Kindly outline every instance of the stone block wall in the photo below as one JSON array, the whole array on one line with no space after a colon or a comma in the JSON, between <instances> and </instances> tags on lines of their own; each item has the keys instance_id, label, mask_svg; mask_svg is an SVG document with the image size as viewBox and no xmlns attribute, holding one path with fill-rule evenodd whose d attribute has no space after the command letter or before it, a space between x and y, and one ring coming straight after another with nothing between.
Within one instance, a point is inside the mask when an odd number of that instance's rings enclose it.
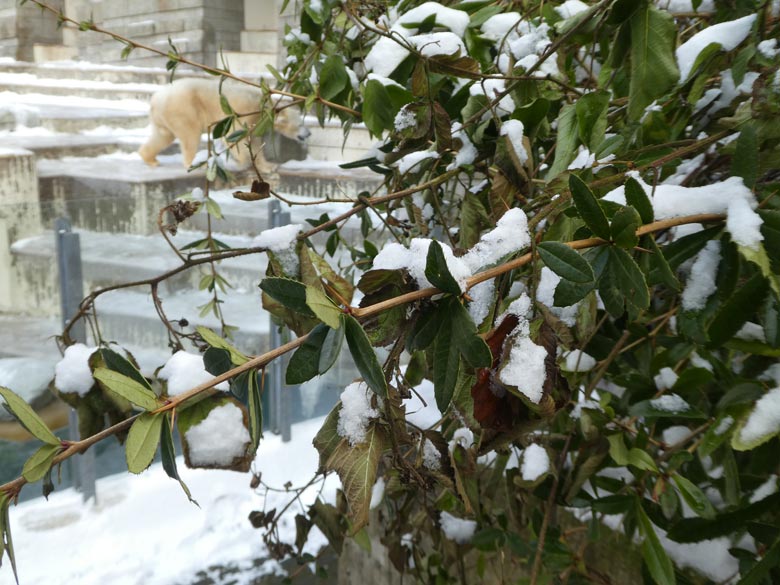
<instances>
[{"instance_id":1,"label":"stone block wall","mask_svg":"<svg viewBox=\"0 0 780 585\"><path fill-rule=\"evenodd\" d=\"M218 64L217 55L220 50L238 50L240 46L240 34L244 21L243 0L134 0L130 3L123 0L65 0L65 14L79 21L91 18L101 27L138 42L167 52L169 48L169 37L180 53L190 59L212 66ZM64 44L78 48L79 58L93 62L112 63L121 63L122 44L104 35L70 29L63 32ZM142 50L136 50L129 55L127 62L135 65L164 66L167 58L152 55Z\"/></svg>"},{"instance_id":2,"label":"stone block wall","mask_svg":"<svg viewBox=\"0 0 780 585\"><path fill-rule=\"evenodd\" d=\"M26 310L29 303L24 291L15 286L18 278L10 251L10 244L23 238L39 234L42 229L39 204L38 183L35 156L32 152L20 149L8 149L0 148L0 310Z\"/></svg>"},{"instance_id":3,"label":"stone block wall","mask_svg":"<svg viewBox=\"0 0 780 585\"><path fill-rule=\"evenodd\" d=\"M51 13L42 11L39 7L29 3L21 6L17 0L0 0L0 56L13 58L25 61L33 61L36 45L61 45L63 41L63 30L58 28L56 19ZM64 0L53 0L48 4L61 9Z\"/></svg>"}]
</instances>

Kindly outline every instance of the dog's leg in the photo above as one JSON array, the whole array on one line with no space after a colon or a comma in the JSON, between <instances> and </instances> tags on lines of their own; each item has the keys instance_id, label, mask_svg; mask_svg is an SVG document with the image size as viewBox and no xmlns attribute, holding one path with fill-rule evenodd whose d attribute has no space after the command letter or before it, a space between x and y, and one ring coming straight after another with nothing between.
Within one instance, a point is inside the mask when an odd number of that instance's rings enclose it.
<instances>
[{"instance_id":1,"label":"dog's leg","mask_svg":"<svg viewBox=\"0 0 780 585\"><path fill-rule=\"evenodd\" d=\"M138 152L145 163L151 166L156 166L160 163L155 156L173 142L175 138L169 131L152 123L152 133L146 143L139 148Z\"/></svg>"},{"instance_id":2,"label":"dog's leg","mask_svg":"<svg viewBox=\"0 0 780 585\"><path fill-rule=\"evenodd\" d=\"M201 132L200 128L188 128L178 136L181 144L183 163L185 168L189 168L198 151L201 137Z\"/></svg>"}]
</instances>

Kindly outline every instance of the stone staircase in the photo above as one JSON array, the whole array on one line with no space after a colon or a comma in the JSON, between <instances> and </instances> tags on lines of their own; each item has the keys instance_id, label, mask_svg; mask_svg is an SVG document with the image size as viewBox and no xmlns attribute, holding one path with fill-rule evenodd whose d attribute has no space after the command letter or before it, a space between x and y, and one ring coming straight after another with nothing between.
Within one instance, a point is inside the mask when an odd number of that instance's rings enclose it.
<instances>
[{"instance_id":1,"label":"stone staircase","mask_svg":"<svg viewBox=\"0 0 780 585\"><path fill-rule=\"evenodd\" d=\"M205 184L205 170L184 171L176 145L162 154L160 167L146 167L135 152L147 135L147 102L154 90L169 79L166 70L67 63L31 64L0 59L0 159L8 159L0 169L0 183L18 180L2 176L2 169L13 169L16 161L33 161L34 180L35 202L29 193L23 197L5 196L0 184L0 271L12 289L4 295L0 283L0 356L51 357L57 350L50 337L58 333L59 298L53 226L54 218L68 216L80 235L85 290L155 276L181 263L159 234L156 225L158 210L177 197ZM275 188L291 198L347 198L378 186L381 177L367 171L344 171L335 161L363 159L373 142L364 128L353 128L347 148L338 125L322 127L306 118L311 134L308 160L287 162L278 168ZM147 286L108 293L97 303L102 335L140 353L147 369L161 364L167 353L167 334L154 309ZM268 348L269 317L261 308L257 285L267 267L265 255L234 258L219 265L219 273L234 286L221 305L227 324L241 326L236 336L237 345L254 354ZM244 247L268 225L268 201L249 203L232 199L230 190L250 181L252 175L237 173L235 181L212 195L222 208L223 219L210 222L216 237L232 247ZM220 328L213 315L199 316L199 308L212 297L197 287L203 273L196 267L166 282L158 291L168 318ZM338 214L352 204L329 202L312 206L291 207L292 223L302 223L323 213ZM177 246L203 237L208 226L207 216L201 212L183 224L174 239ZM349 239L359 232L359 222L347 224L342 234ZM324 248L324 236L314 242Z\"/></svg>"}]
</instances>

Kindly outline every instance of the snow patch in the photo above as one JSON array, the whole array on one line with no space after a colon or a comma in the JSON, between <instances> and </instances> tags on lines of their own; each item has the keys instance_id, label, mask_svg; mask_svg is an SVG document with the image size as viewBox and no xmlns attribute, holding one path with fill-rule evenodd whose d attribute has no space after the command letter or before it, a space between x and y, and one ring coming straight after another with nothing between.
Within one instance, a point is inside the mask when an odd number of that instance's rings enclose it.
<instances>
[{"instance_id":1,"label":"snow patch","mask_svg":"<svg viewBox=\"0 0 780 585\"><path fill-rule=\"evenodd\" d=\"M521 467L521 474L524 481L535 481L550 470L550 460L546 449L537 444L530 444L523 452Z\"/></svg>"},{"instance_id":2,"label":"snow patch","mask_svg":"<svg viewBox=\"0 0 780 585\"><path fill-rule=\"evenodd\" d=\"M361 381L352 383L346 387L340 396L342 408L340 412L338 424L338 435L348 439L352 446L365 441L370 420L379 417L379 411L371 406L371 399L373 395L366 383Z\"/></svg>"},{"instance_id":3,"label":"snow patch","mask_svg":"<svg viewBox=\"0 0 780 585\"><path fill-rule=\"evenodd\" d=\"M156 376L167 381L167 393L169 397L177 396L214 379L213 375L207 372L201 355L179 350L170 358ZM226 391L230 388L226 381L214 386L219 390Z\"/></svg>"},{"instance_id":4,"label":"snow patch","mask_svg":"<svg viewBox=\"0 0 780 585\"><path fill-rule=\"evenodd\" d=\"M243 414L240 408L234 404L229 402L211 410L203 421L189 428L185 434L190 462L197 466L229 466L234 459L244 457L251 439L248 431L244 424Z\"/></svg>"},{"instance_id":5,"label":"snow patch","mask_svg":"<svg viewBox=\"0 0 780 585\"><path fill-rule=\"evenodd\" d=\"M723 51L731 51L744 41L750 32L757 15L752 14L736 20L711 25L693 36L676 50L676 56L680 73L680 81L683 82L687 80L698 56L707 46L714 43L720 45Z\"/></svg>"},{"instance_id":6,"label":"snow patch","mask_svg":"<svg viewBox=\"0 0 780 585\"><path fill-rule=\"evenodd\" d=\"M55 365L55 386L62 393L75 393L81 396L86 395L95 383L89 365L89 357L98 349L94 347L89 347L81 343L77 343L66 348L63 358Z\"/></svg>"},{"instance_id":7,"label":"snow patch","mask_svg":"<svg viewBox=\"0 0 780 585\"><path fill-rule=\"evenodd\" d=\"M471 541L476 530L477 525L476 521L458 518L446 512L442 512L440 518L440 522L442 530L446 538L460 544L467 544Z\"/></svg>"}]
</instances>

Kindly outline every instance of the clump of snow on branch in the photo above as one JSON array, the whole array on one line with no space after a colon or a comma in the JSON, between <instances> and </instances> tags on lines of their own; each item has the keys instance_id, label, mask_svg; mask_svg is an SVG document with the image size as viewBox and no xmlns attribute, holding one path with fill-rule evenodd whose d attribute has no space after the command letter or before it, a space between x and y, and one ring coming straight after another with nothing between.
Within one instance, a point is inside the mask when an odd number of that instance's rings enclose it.
<instances>
[{"instance_id":1,"label":"clump of snow on branch","mask_svg":"<svg viewBox=\"0 0 780 585\"><path fill-rule=\"evenodd\" d=\"M198 354L193 354L180 349L171 357L157 374L158 379L167 380L167 396L177 396L213 379L215 377L206 371L202 356ZM229 389L228 382L222 382L214 388L225 391Z\"/></svg>"},{"instance_id":2,"label":"clump of snow on branch","mask_svg":"<svg viewBox=\"0 0 780 585\"><path fill-rule=\"evenodd\" d=\"M442 530L446 538L460 544L466 544L472 541L477 525L476 521L459 518L447 512L442 512L440 518L440 522Z\"/></svg>"},{"instance_id":3,"label":"clump of snow on branch","mask_svg":"<svg viewBox=\"0 0 780 585\"><path fill-rule=\"evenodd\" d=\"M537 444L531 444L524 450L520 469L522 477L524 481L535 481L550 470L550 462L549 455L543 447Z\"/></svg>"},{"instance_id":4,"label":"clump of snow on branch","mask_svg":"<svg viewBox=\"0 0 780 585\"><path fill-rule=\"evenodd\" d=\"M569 352L564 356L564 360L561 366L563 370L571 372L587 372L593 369L597 362L592 356L578 349L576 349Z\"/></svg>"},{"instance_id":5,"label":"clump of snow on branch","mask_svg":"<svg viewBox=\"0 0 780 585\"><path fill-rule=\"evenodd\" d=\"M704 249L699 252L693 264L684 290L682 294L682 309L687 310L700 310L704 308L707 300L716 290L716 277L721 255L720 250L720 241L714 240L707 243Z\"/></svg>"},{"instance_id":6,"label":"clump of snow on branch","mask_svg":"<svg viewBox=\"0 0 780 585\"><path fill-rule=\"evenodd\" d=\"M753 410L739 433L741 442L748 444L777 433L780 432L780 388L774 388L768 392L757 401Z\"/></svg>"},{"instance_id":7,"label":"clump of snow on branch","mask_svg":"<svg viewBox=\"0 0 780 585\"><path fill-rule=\"evenodd\" d=\"M66 348L63 358L55 365L55 386L62 393L75 393L83 397L90 390L95 383L89 365L89 357L98 349L81 343L77 343Z\"/></svg>"},{"instance_id":8,"label":"clump of snow on branch","mask_svg":"<svg viewBox=\"0 0 780 585\"><path fill-rule=\"evenodd\" d=\"M479 82L475 83L469 87L469 92L471 96L484 96L490 101L499 100L495 105L496 113L500 116L510 115L516 108L514 100L508 94L503 95L506 90L506 84L503 79L491 78L486 78ZM489 116L489 112L485 112L485 117Z\"/></svg>"},{"instance_id":9,"label":"clump of snow on branch","mask_svg":"<svg viewBox=\"0 0 780 585\"><path fill-rule=\"evenodd\" d=\"M456 122L452 124L451 133L453 140L460 140L461 146L458 150L455 159L447 168L448 171L466 165L473 164L478 153L475 147L466 133L463 129L460 123Z\"/></svg>"},{"instance_id":10,"label":"clump of snow on branch","mask_svg":"<svg viewBox=\"0 0 780 585\"><path fill-rule=\"evenodd\" d=\"M340 397L342 407L339 416L337 431L340 436L347 438L352 446L365 441L370 420L376 418L380 415L379 411L371 406L371 399L373 395L366 383L361 381L352 383L345 388Z\"/></svg>"},{"instance_id":11,"label":"clump of snow on branch","mask_svg":"<svg viewBox=\"0 0 780 585\"><path fill-rule=\"evenodd\" d=\"M404 174L423 161L426 160L439 157L436 151L414 151L397 160L396 163L399 173Z\"/></svg>"},{"instance_id":12,"label":"clump of snow on branch","mask_svg":"<svg viewBox=\"0 0 780 585\"><path fill-rule=\"evenodd\" d=\"M518 12L509 12L492 16L483 23L481 31L483 37L493 42L498 53L497 64L500 71L505 74L510 73L510 57L515 61L514 65L528 70L536 65L540 57L548 48L552 42L549 36L550 26L543 22L537 25L530 21L523 19ZM547 57L538 70L539 76L558 75L557 54L553 53Z\"/></svg>"},{"instance_id":13,"label":"clump of snow on branch","mask_svg":"<svg viewBox=\"0 0 780 585\"><path fill-rule=\"evenodd\" d=\"M382 269L393 270L406 269L415 280L420 288L425 288L433 286L425 275L425 269L427 262L428 249L432 240L425 238L412 238L409 248L394 242L386 245L373 260L373 269ZM446 243L440 243L447 266L451 274L464 291L466 281L472 272L462 258L456 258L451 249Z\"/></svg>"},{"instance_id":14,"label":"clump of snow on branch","mask_svg":"<svg viewBox=\"0 0 780 585\"><path fill-rule=\"evenodd\" d=\"M589 9L589 6L580 0L566 0L559 6L555 7L555 12L563 19L567 19Z\"/></svg>"},{"instance_id":15,"label":"clump of snow on branch","mask_svg":"<svg viewBox=\"0 0 780 585\"><path fill-rule=\"evenodd\" d=\"M658 390L660 391L669 389L673 387L677 381L679 377L672 368L664 367L659 372L654 378L654 382Z\"/></svg>"},{"instance_id":16,"label":"clump of snow on branch","mask_svg":"<svg viewBox=\"0 0 780 585\"><path fill-rule=\"evenodd\" d=\"M232 403L226 403L211 410L203 421L191 427L185 432L190 462L197 466L229 466L236 458L244 457L251 439L244 422L243 414L239 407Z\"/></svg>"},{"instance_id":17,"label":"clump of snow on branch","mask_svg":"<svg viewBox=\"0 0 780 585\"><path fill-rule=\"evenodd\" d=\"M405 105L399 110L394 119L394 125L395 131L399 132L416 125L416 118L414 112Z\"/></svg>"},{"instance_id":18,"label":"clump of snow on branch","mask_svg":"<svg viewBox=\"0 0 780 585\"><path fill-rule=\"evenodd\" d=\"M679 413L680 412L687 412L690 408L689 404L677 394L666 394L657 398L650 400L650 404L654 409L665 412Z\"/></svg>"},{"instance_id":19,"label":"clump of snow on branch","mask_svg":"<svg viewBox=\"0 0 780 585\"><path fill-rule=\"evenodd\" d=\"M467 53L466 48L461 38L451 32L437 32L425 34L415 35L408 39L420 52L425 57L432 57L438 55L462 55Z\"/></svg>"},{"instance_id":20,"label":"clump of snow on branch","mask_svg":"<svg viewBox=\"0 0 780 585\"><path fill-rule=\"evenodd\" d=\"M461 446L467 449L474 443L474 436L472 431L464 426L460 428L456 429L449 443L449 451L453 452L456 446Z\"/></svg>"},{"instance_id":21,"label":"clump of snow on branch","mask_svg":"<svg viewBox=\"0 0 780 585\"><path fill-rule=\"evenodd\" d=\"M418 33L418 28L405 26L421 23L434 14L437 26L449 28L452 34L463 37L470 20L469 14L463 11L446 7L436 2L427 2L404 13L397 20L390 28L391 35L403 38L414 44L409 37L414 37ZM393 72L409 54L408 50L396 40L384 36L379 38L364 59L366 69L380 75L389 77Z\"/></svg>"},{"instance_id":22,"label":"clump of snow on branch","mask_svg":"<svg viewBox=\"0 0 780 585\"><path fill-rule=\"evenodd\" d=\"M378 477L372 489L371 499L369 504L370 509L374 509L380 505L384 495L386 483L383 477Z\"/></svg>"},{"instance_id":23,"label":"clump of snow on branch","mask_svg":"<svg viewBox=\"0 0 780 585\"><path fill-rule=\"evenodd\" d=\"M761 217L757 214L746 199L740 199L738 198L731 201L728 206L726 228L732 236L735 243L750 248L756 249L764 238L760 230L762 223Z\"/></svg>"},{"instance_id":24,"label":"clump of snow on branch","mask_svg":"<svg viewBox=\"0 0 780 585\"><path fill-rule=\"evenodd\" d=\"M524 146L523 137L524 127L521 121L517 120L508 120L501 125L500 135L507 136L521 164L525 164L528 159L528 154Z\"/></svg>"},{"instance_id":25,"label":"clump of snow on branch","mask_svg":"<svg viewBox=\"0 0 780 585\"><path fill-rule=\"evenodd\" d=\"M476 245L467 252L462 258L469 267L475 270L494 264L503 258L520 250L530 245L530 235L528 231L527 218L526 214L519 208L511 208L498 221L495 228L484 234Z\"/></svg>"},{"instance_id":26,"label":"clump of snow on branch","mask_svg":"<svg viewBox=\"0 0 780 585\"><path fill-rule=\"evenodd\" d=\"M565 324L570 327L575 326L577 314L579 307L579 303L564 307L555 306L554 301L554 297L557 286L562 281L561 277L545 266L541 269L539 281L537 285L536 296L537 300L547 306L551 312L556 316Z\"/></svg>"},{"instance_id":27,"label":"clump of snow on branch","mask_svg":"<svg viewBox=\"0 0 780 585\"><path fill-rule=\"evenodd\" d=\"M746 39L756 18L756 13L736 20L711 25L693 36L676 50L676 56L682 82L686 81L692 70L698 56L707 46L714 43L720 45L723 50L730 51L734 49Z\"/></svg>"},{"instance_id":28,"label":"clump of snow on branch","mask_svg":"<svg viewBox=\"0 0 780 585\"><path fill-rule=\"evenodd\" d=\"M656 185L654 189L642 180L638 173L632 171L629 175L636 179L645 191L653 206L656 220L660 220L698 214L727 214L727 229L736 243L750 247L756 247L763 237L760 232L761 218L756 212L757 202L751 190L746 187L741 177L731 177L724 181L703 186L690 188L677 185L662 184ZM604 195L603 200L626 205L625 187L621 186Z\"/></svg>"},{"instance_id":29,"label":"clump of snow on branch","mask_svg":"<svg viewBox=\"0 0 780 585\"><path fill-rule=\"evenodd\" d=\"M526 332L522 332L513 342L508 359L504 364L500 372L500 379L503 383L515 387L533 403L539 403L543 395L543 389L546 378L545 360L547 356L547 350L530 339Z\"/></svg>"},{"instance_id":30,"label":"clump of snow on branch","mask_svg":"<svg viewBox=\"0 0 780 585\"><path fill-rule=\"evenodd\" d=\"M432 471L437 471L441 469L441 454L432 441L424 437L422 445L422 462L424 467Z\"/></svg>"},{"instance_id":31,"label":"clump of snow on branch","mask_svg":"<svg viewBox=\"0 0 780 585\"><path fill-rule=\"evenodd\" d=\"M255 247L263 247L275 252L281 252L290 249L296 242L298 233L304 228L301 224L290 224L284 226L266 229L261 234L254 238L252 245Z\"/></svg>"}]
</instances>

